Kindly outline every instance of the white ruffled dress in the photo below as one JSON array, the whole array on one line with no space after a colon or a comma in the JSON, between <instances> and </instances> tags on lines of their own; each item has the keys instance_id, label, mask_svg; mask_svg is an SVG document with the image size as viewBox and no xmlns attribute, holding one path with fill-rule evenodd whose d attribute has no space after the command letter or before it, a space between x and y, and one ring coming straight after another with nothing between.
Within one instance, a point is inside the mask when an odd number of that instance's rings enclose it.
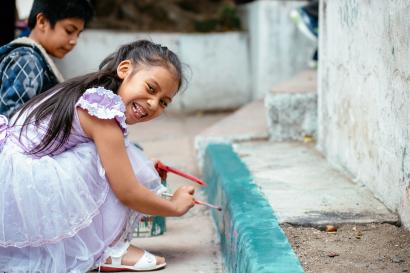
<instances>
[{"instance_id":1,"label":"white ruffled dress","mask_svg":"<svg viewBox=\"0 0 410 273\"><path fill-rule=\"evenodd\" d=\"M103 262L116 247L121 248L121 244L130 234L142 215L127 208L119 201L112 191L106 177L94 144L85 134L81 128L77 111L75 111L73 126L69 139L59 150L51 155L33 156L27 152L39 142L49 125L47 120L39 126L29 125L27 130L23 130L19 139L23 119L19 119L18 124L12 126L4 116L0 116L0 272L40 272L44 273L85 272ZM100 87L88 89L74 106L87 110L91 115L103 119L115 119L123 130L128 154L132 163L135 174L140 182L152 191L159 193L165 190L151 160L147 159L139 149L127 143L127 128L124 115L125 107L120 97L108 90Z\"/></svg>"}]
</instances>

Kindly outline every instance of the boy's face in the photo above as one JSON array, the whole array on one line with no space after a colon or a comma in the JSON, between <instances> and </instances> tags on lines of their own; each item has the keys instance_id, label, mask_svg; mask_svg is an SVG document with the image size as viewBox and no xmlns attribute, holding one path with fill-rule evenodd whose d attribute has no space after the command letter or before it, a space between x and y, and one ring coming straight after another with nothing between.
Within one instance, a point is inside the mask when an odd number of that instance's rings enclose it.
<instances>
[{"instance_id":1,"label":"boy's face","mask_svg":"<svg viewBox=\"0 0 410 273\"><path fill-rule=\"evenodd\" d=\"M62 58L75 47L80 34L84 28L84 21L79 18L68 18L57 21L53 29L47 19L44 26L45 39L43 39L42 45L48 53L54 57L58 58Z\"/></svg>"}]
</instances>

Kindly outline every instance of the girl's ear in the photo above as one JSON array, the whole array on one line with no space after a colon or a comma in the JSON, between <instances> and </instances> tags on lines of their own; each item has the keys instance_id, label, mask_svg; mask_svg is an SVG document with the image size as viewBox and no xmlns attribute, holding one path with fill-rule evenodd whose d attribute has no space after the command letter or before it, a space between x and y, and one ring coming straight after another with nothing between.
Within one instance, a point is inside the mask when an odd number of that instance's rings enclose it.
<instances>
[{"instance_id":1,"label":"girl's ear","mask_svg":"<svg viewBox=\"0 0 410 273\"><path fill-rule=\"evenodd\" d=\"M119 78L123 80L130 72L131 74L132 68L131 61L127 60L125 60L121 62L120 63L117 67L117 74Z\"/></svg>"}]
</instances>

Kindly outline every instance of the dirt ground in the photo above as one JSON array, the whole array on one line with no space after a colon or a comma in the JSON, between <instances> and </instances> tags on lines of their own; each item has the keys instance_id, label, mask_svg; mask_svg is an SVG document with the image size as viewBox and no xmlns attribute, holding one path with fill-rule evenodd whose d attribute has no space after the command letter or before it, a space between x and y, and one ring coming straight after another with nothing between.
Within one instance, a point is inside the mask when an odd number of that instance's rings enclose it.
<instances>
[{"instance_id":1,"label":"dirt ground","mask_svg":"<svg viewBox=\"0 0 410 273\"><path fill-rule=\"evenodd\" d=\"M410 231L403 228L388 224L345 225L338 226L336 232L326 232L324 228L320 229L309 227L295 227L287 224L282 226L295 252L298 256L306 273L389 273L410 272Z\"/></svg>"}]
</instances>

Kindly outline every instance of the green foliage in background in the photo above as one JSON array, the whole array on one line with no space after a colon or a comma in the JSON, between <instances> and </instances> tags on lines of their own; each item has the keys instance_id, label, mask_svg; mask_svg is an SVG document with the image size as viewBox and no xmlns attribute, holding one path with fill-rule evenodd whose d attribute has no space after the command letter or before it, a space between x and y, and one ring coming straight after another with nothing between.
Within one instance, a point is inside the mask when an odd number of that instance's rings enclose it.
<instances>
[{"instance_id":1,"label":"green foliage in background","mask_svg":"<svg viewBox=\"0 0 410 273\"><path fill-rule=\"evenodd\" d=\"M224 31L228 31L237 30L241 29L241 24L240 19L237 12L237 8L233 5L229 4L225 4L222 8L217 17L208 19L200 20L195 21L195 30L201 32Z\"/></svg>"}]
</instances>

